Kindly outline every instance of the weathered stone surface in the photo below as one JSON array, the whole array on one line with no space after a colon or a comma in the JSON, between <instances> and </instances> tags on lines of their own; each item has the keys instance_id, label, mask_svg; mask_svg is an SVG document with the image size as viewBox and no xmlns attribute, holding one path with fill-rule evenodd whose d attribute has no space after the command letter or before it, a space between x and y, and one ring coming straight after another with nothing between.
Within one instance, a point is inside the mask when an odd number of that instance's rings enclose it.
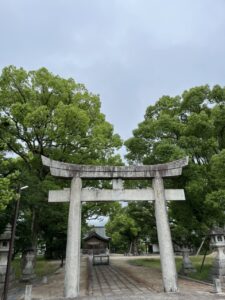
<instances>
[{"instance_id":1,"label":"weathered stone surface","mask_svg":"<svg viewBox=\"0 0 225 300\"><path fill-rule=\"evenodd\" d=\"M180 272L178 273L182 274L187 275L191 273L196 272L196 269L194 268L189 256L190 252L190 249L185 247L183 247L181 251L182 251L183 260Z\"/></svg>"},{"instance_id":2,"label":"weathered stone surface","mask_svg":"<svg viewBox=\"0 0 225 300\"><path fill-rule=\"evenodd\" d=\"M81 219L81 200L80 202L82 183L80 178L73 178L71 185L70 199L69 216L68 222L67 241L66 255L65 276L65 289L64 293L67 298L77 297L79 293L80 266L80 251Z\"/></svg>"},{"instance_id":3,"label":"weathered stone surface","mask_svg":"<svg viewBox=\"0 0 225 300\"><path fill-rule=\"evenodd\" d=\"M155 195L155 212L158 238L160 251L160 255L162 270L163 283L165 292L178 292L177 281L177 276L175 262L173 249L170 229L168 219L166 203L164 189L163 180L159 175L153 179L153 187Z\"/></svg>"},{"instance_id":4,"label":"weathered stone surface","mask_svg":"<svg viewBox=\"0 0 225 300\"><path fill-rule=\"evenodd\" d=\"M24 300L32 300L32 285L26 285L25 290Z\"/></svg>"},{"instance_id":5,"label":"weathered stone surface","mask_svg":"<svg viewBox=\"0 0 225 300\"><path fill-rule=\"evenodd\" d=\"M1 266L0 271L0 289L4 287L5 278L6 274L6 268L2 268ZM15 279L15 273L13 268L10 269L9 282L9 286L11 286L11 285Z\"/></svg>"},{"instance_id":6,"label":"weathered stone surface","mask_svg":"<svg viewBox=\"0 0 225 300\"><path fill-rule=\"evenodd\" d=\"M123 186L123 180L121 179L114 179L113 178L112 183L113 190L120 190L124 189Z\"/></svg>"},{"instance_id":7,"label":"weathered stone surface","mask_svg":"<svg viewBox=\"0 0 225 300\"><path fill-rule=\"evenodd\" d=\"M214 292L216 293L220 293L218 294L222 293L222 288L220 279L216 278L214 280Z\"/></svg>"},{"instance_id":8,"label":"weathered stone surface","mask_svg":"<svg viewBox=\"0 0 225 300\"><path fill-rule=\"evenodd\" d=\"M214 260L210 274L210 276L213 280L216 279L220 279L221 283L225 284L225 253L224 255L225 243L224 234L225 234L224 230L221 228L214 228L210 233L211 237L210 246L217 250L217 254Z\"/></svg>"},{"instance_id":9,"label":"weathered stone surface","mask_svg":"<svg viewBox=\"0 0 225 300\"><path fill-rule=\"evenodd\" d=\"M43 284L47 284L48 282L48 277L47 276L43 276L42 281Z\"/></svg>"},{"instance_id":10,"label":"weathered stone surface","mask_svg":"<svg viewBox=\"0 0 225 300\"><path fill-rule=\"evenodd\" d=\"M131 166L104 166L84 165L80 165L65 163L49 159L49 158L42 156L42 161L44 165L50 167L51 174L54 176L71 178L75 177L86 178L90 179L93 178L97 179L112 178L152 178L156 176L156 173L160 172L161 177L169 177L181 175L182 171L182 167L186 166L188 163L188 157L168 163L155 165Z\"/></svg>"},{"instance_id":11,"label":"weathered stone surface","mask_svg":"<svg viewBox=\"0 0 225 300\"><path fill-rule=\"evenodd\" d=\"M222 260L215 259L213 263L212 269L211 271L213 276L225 276L225 261L224 259Z\"/></svg>"},{"instance_id":12,"label":"weathered stone surface","mask_svg":"<svg viewBox=\"0 0 225 300\"><path fill-rule=\"evenodd\" d=\"M8 255L10 243L11 235L11 226L12 225L8 224L5 229L5 230L0 236L0 288L3 287L5 281L5 277L7 268ZM15 276L13 268L11 267L9 279L10 283L15 279Z\"/></svg>"},{"instance_id":13,"label":"weathered stone surface","mask_svg":"<svg viewBox=\"0 0 225 300\"><path fill-rule=\"evenodd\" d=\"M21 265L22 271L21 281L29 281L35 278L36 277L35 272L35 254L34 249L30 248L32 249L27 249L27 250L23 252L22 257Z\"/></svg>"},{"instance_id":14,"label":"weathered stone surface","mask_svg":"<svg viewBox=\"0 0 225 300\"><path fill-rule=\"evenodd\" d=\"M155 199L154 193L153 189L142 189L138 190L132 189L128 189L122 190L118 189L114 190L100 189L82 189L81 194L81 202L100 201L104 201L102 202L109 201L154 201ZM70 189L66 189L64 190L57 190L49 191L49 195L48 202L69 202L70 193ZM185 200L184 190L180 189L165 189L165 200L170 201L178 201Z\"/></svg>"}]
</instances>

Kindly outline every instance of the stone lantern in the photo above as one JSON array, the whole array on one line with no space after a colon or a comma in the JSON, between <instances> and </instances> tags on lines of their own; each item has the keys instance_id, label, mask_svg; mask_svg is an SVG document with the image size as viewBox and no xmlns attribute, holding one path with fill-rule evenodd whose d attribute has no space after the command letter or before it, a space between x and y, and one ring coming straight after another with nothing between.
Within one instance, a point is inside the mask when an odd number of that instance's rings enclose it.
<instances>
[{"instance_id":1,"label":"stone lantern","mask_svg":"<svg viewBox=\"0 0 225 300\"><path fill-rule=\"evenodd\" d=\"M217 251L217 254L213 263L212 269L211 272L211 276L214 280L216 278L220 279L220 280L222 284L225 283L225 256L224 252L225 246L225 236L224 238L225 233L224 229L218 227L211 230L210 235L211 240L210 241L210 246L213 248Z\"/></svg>"},{"instance_id":2,"label":"stone lantern","mask_svg":"<svg viewBox=\"0 0 225 300\"><path fill-rule=\"evenodd\" d=\"M181 249L182 255L183 256L183 260L180 272L178 273L185 275L187 275L191 273L196 272L196 270L193 265L191 261L189 256L190 254L191 249L187 246L183 245Z\"/></svg>"},{"instance_id":3,"label":"stone lantern","mask_svg":"<svg viewBox=\"0 0 225 300\"><path fill-rule=\"evenodd\" d=\"M35 266L35 252L33 248L28 248L23 252L22 256L21 265L22 272L21 281L29 281L35 278L36 277L34 268Z\"/></svg>"},{"instance_id":4,"label":"stone lantern","mask_svg":"<svg viewBox=\"0 0 225 300\"><path fill-rule=\"evenodd\" d=\"M5 229L4 233L0 235L0 287L4 286L6 271L7 267L8 255L10 245L11 235L11 230L12 228L10 224L8 224ZM11 282L14 278L14 273L11 269L10 274L10 280Z\"/></svg>"}]
</instances>

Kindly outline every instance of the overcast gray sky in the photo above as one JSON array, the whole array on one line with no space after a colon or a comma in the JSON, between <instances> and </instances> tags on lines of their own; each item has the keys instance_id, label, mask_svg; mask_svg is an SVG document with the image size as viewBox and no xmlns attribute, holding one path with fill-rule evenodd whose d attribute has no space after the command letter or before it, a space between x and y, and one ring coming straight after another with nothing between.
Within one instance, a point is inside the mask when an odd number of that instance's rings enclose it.
<instances>
[{"instance_id":1,"label":"overcast gray sky","mask_svg":"<svg viewBox=\"0 0 225 300\"><path fill-rule=\"evenodd\" d=\"M122 138L126 139L132 135L132 131L143 118L147 106L153 103L162 95L178 95L184 90L197 85L208 84L213 85L217 83L224 86L225 78L225 0L38 0L0 0L0 69L10 64L23 67L29 70L45 66L51 71L65 77L72 77L77 81L85 84L89 91L100 94L102 105L102 110L106 115L107 119L115 126L115 131L120 134Z\"/></svg>"}]
</instances>

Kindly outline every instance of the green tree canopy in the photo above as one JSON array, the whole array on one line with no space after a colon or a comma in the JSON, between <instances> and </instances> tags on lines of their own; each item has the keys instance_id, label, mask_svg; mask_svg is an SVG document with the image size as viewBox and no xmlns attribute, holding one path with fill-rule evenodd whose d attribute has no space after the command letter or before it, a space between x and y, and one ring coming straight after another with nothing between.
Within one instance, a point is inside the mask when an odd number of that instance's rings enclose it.
<instances>
[{"instance_id":1,"label":"green tree canopy","mask_svg":"<svg viewBox=\"0 0 225 300\"><path fill-rule=\"evenodd\" d=\"M121 158L114 153L122 144L119 135L115 134L112 126L101 112L101 105L99 96L88 92L84 85L76 82L71 78L65 79L51 73L45 68L34 71L27 71L22 68L17 68L12 65L3 69L0 79L0 140L5 149L10 153L17 156L17 166L22 175L22 184L29 185L29 189L21 195L21 215L19 227L22 239L23 232L27 233L34 245L38 235L53 238L52 228L56 228L54 221L58 222L57 230L65 232L66 213L64 208L54 205L47 204L47 193L49 189L59 189L70 184L67 182L51 177L48 169L42 166L41 154L57 160L80 164L121 164ZM100 208L96 205L91 207L93 214L100 213ZM1 206L8 201L3 194ZM3 186L8 186L6 181Z\"/></svg>"},{"instance_id":2,"label":"green tree canopy","mask_svg":"<svg viewBox=\"0 0 225 300\"><path fill-rule=\"evenodd\" d=\"M121 145L121 141L118 135L113 133L113 126L105 120L105 116L100 111L100 101L99 97L88 92L84 85L76 83L73 79L64 79L51 73L47 69L43 68L36 71L27 71L11 66L3 69L0 79L0 114L1 118L0 129L1 139L8 148L8 150L20 156L29 167L39 166L36 168L37 174L41 179L44 174L42 169L37 161L41 154L55 159L77 163L105 163Z\"/></svg>"},{"instance_id":3,"label":"green tree canopy","mask_svg":"<svg viewBox=\"0 0 225 300\"><path fill-rule=\"evenodd\" d=\"M19 175L19 172L18 172L15 164L13 159L9 158L6 157L4 151L2 151L0 155L0 233L4 230L6 223L10 222L10 210L6 208L12 205L12 200L16 198L16 194L17 192L16 187L16 183L18 179Z\"/></svg>"},{"instance_id":4,"label":"green tree canopy","mask_svg":"<svg viewBox=\"0 0 225 300\"><path fill-rule=\"evenodd\" d=\"M180 96L173 97L167 96L161 97L154 105L150 105L147 109L144 119L133 132L133 136L125 142L128 151L127 158L130 163L156 164L171 161L188 155L190 159L189 166L184 169L182 176L175 179L165 180L165 186L170 187L185 188L186 201L181 203L173 201L169 204L171 228L174 230L177 241L185 236L188 239L204 234L214 224L225 223L224 214L225 209L224 192L224 164L225 128L224 124L225 100L225 89L217 85L211 88L207 85L192 88L186 91Z\"/></svg>"}]
</instances>

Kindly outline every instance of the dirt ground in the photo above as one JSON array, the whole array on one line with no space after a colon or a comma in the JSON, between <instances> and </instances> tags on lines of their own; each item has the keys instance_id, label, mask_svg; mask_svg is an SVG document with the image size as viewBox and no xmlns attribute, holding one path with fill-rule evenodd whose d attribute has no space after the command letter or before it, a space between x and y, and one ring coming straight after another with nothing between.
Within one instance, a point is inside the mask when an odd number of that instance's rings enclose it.
<instances>
[{"instance_id":1,"label":"dirt ground","mask_svg":"<svg viewBox=\"0 0 225 300\"><path fill-rule=\"evenodd\" d=\"M139 266L135 266L128 264L128 260L133 259L137 259L137 257L116 257L112 257L111 260L112 264L121 270L122 270L131 276L141 281L146 283L146 285L151 285L152 289L158 292L163 292L162 280L162 276L161 271L156 269L147 267ZM178 280L178 284L180 292L194 292L196 291L201 292L199 291L210 293L213 291L213 287L211 285L203 284L188 280L179 278ZM145 257L138 257L139 258L147 258ZM158 258L157 256L154 257Z\"/></svg>"},{"instance_id":2,"label":"dirt ground","mask_svg":"<svg viewBox=\"0 0 225 300\"><path fill-rule=\"evenodd\" d=\"M39 298L43 297L47 298L54 297L63 297L64 279L64 268L60 268L51 276L49 276L47 284L42 284L34 286L32 290L32 296L35 298ZM80 296L84 296L88 295L88 258L86 257L82 257L81 259L80 272Z\"/></svg>"}]
</instances>

